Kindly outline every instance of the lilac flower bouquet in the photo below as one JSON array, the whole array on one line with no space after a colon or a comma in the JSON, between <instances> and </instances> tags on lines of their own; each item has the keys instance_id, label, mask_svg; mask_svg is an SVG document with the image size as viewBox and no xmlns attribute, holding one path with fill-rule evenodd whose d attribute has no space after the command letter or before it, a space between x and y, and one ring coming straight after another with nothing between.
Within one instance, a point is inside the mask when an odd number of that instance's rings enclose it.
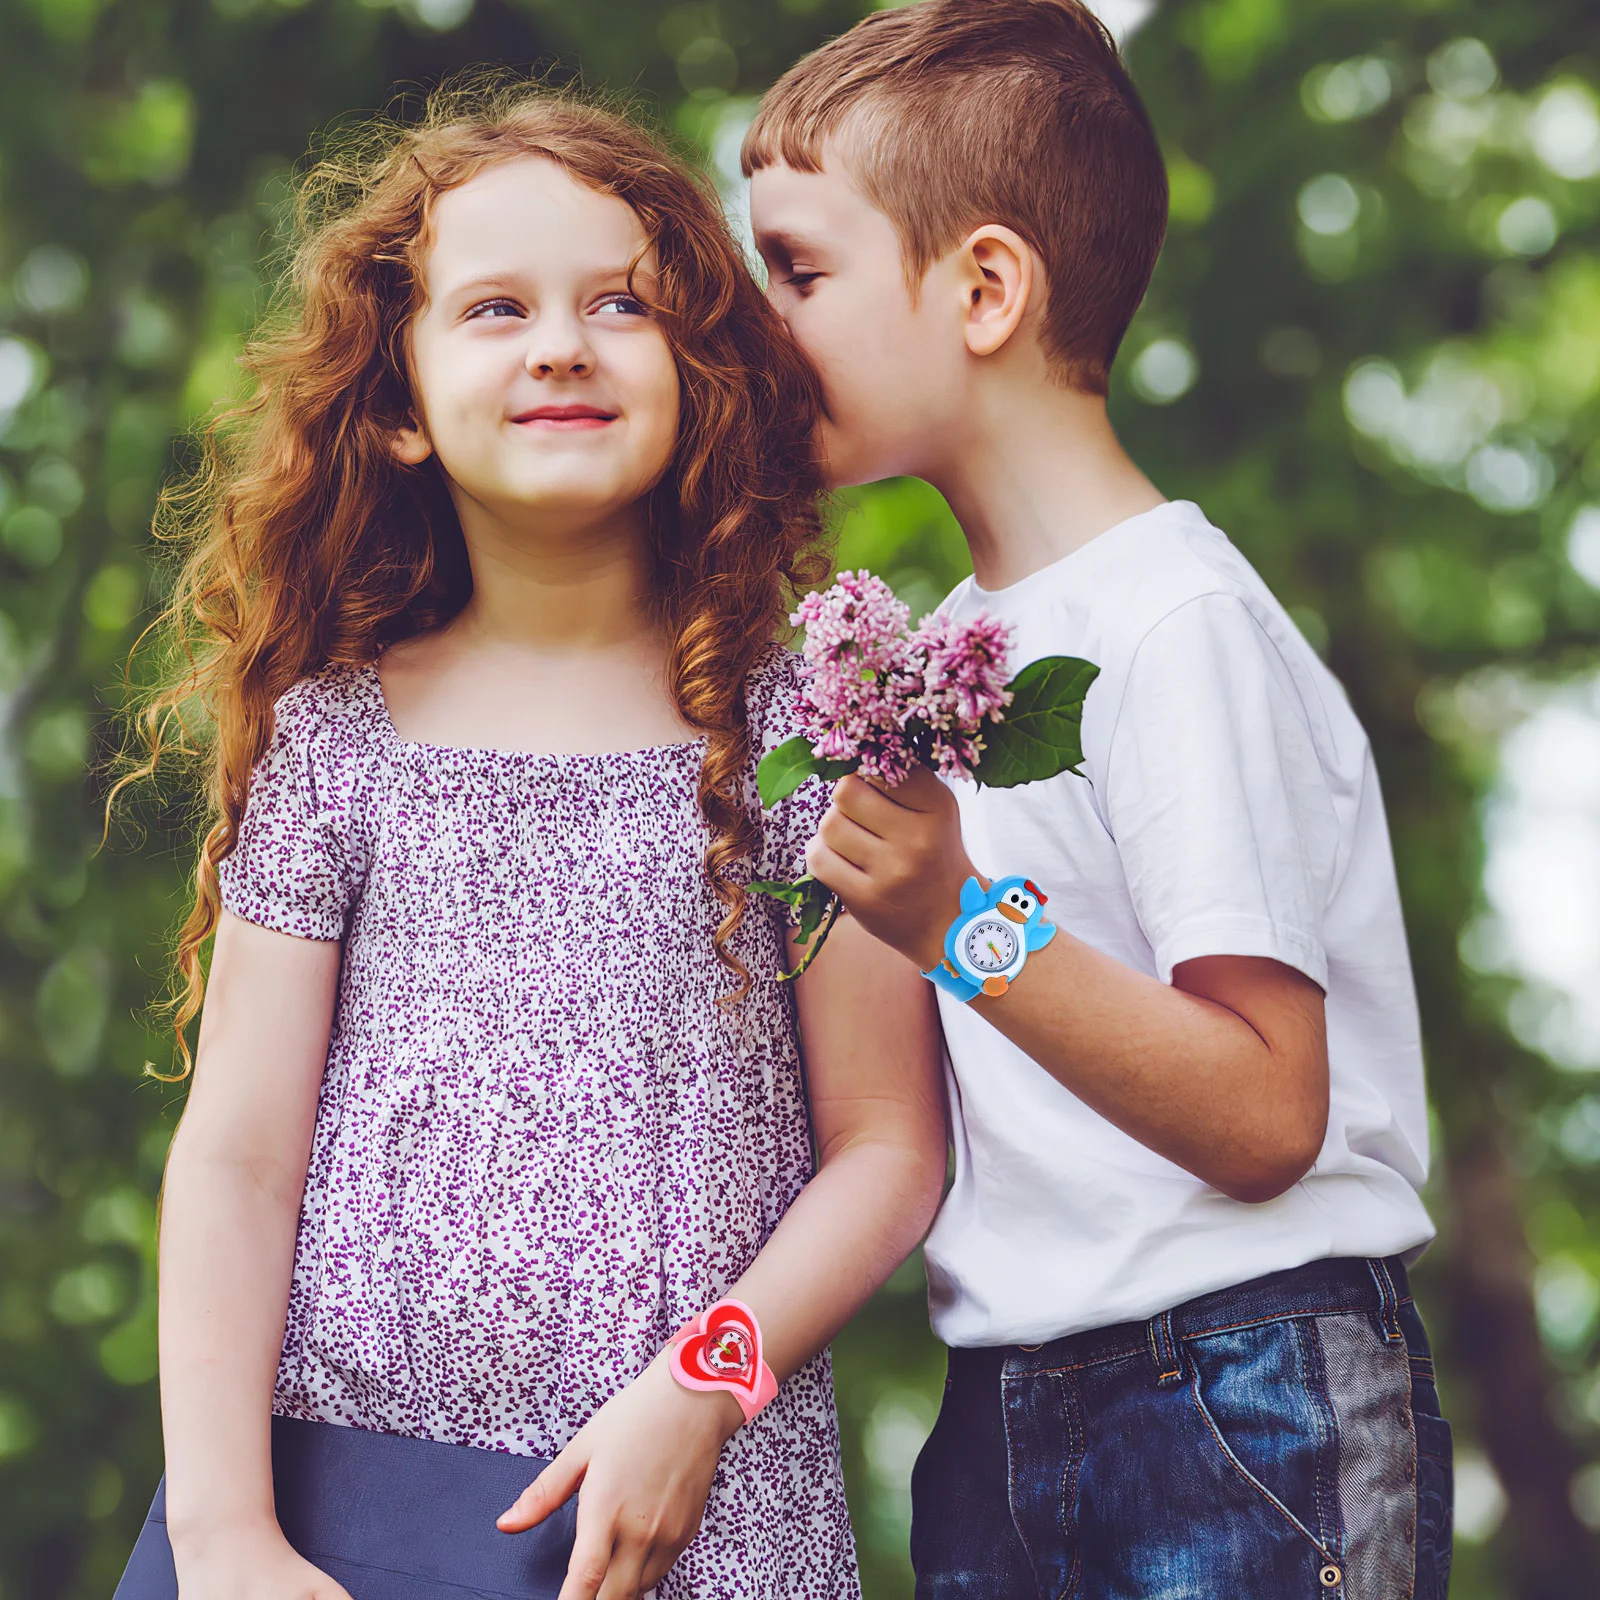
<instances>
[{"instance_id":1,"label":"lilac flower bouquet","mask_svg":"<svg viewBox=\"0 0 1600 1600\"><path fill-rule=\"evenodd\" d=\"M854 773L895 786L920 765L994 787L1009 787L1079 770L1083 702L1099 668L1075 657L1043 657L1009 679L1007 663L1013 641L1009 626L984 614L960 623L933 612L913 629L908 608L881 579L863 571L842 573L831 588L805 596L791 620L805 628L804 732L766 754L757 771L762 806L770 808L814 774L833 780ZM798 942L809 947L794 972L780 975L786 981L801 974L819 951L839 911L839 897L808 875L791 882L758 880L748 887L789 904L798 919Z\"/></svg>"}]
</instances>

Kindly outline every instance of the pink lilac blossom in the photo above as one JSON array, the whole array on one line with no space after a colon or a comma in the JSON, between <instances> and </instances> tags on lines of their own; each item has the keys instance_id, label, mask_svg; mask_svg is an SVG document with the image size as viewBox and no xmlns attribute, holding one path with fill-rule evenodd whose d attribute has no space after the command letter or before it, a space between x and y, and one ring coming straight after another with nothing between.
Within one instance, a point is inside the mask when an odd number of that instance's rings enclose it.
<instances>
[{"instance_id":1,"label":"pink lilac blossom","mask_svg":"<svg viewBox=\"0 0 1600 1600\"><path fill-rule=\"evenodd\" d=\"M1008 701L1006 662L1011 643L1010 627L984 615L958 625L935 613L911 632L908 609L881 579L861 570L843 573L830 589L805 596L791 620L806 627L805 658L810 670L803 692L807 737L820 758L854 763L856 771L898 784L923 760L949 776L968 775L983 752L982 723L1001 720Z\"/></svg>"},{"instance_id":2,"label":"pink lilac blossom","mask_svg":"<svg viewBox=\"0 0 1600 1600\"><path fill-rule=\"evenodd\" d=\"M1007 664L1013 640L1013 629L998 619L982 615L957 624L937 612L924 619L912 637L912 647L923 659L921 692L910 713L932 731L931 762L945 776L965 775L974 768L985 747L981 732L983 722L1000 722L1010 701Z\"/></svg>"}]
</instances>

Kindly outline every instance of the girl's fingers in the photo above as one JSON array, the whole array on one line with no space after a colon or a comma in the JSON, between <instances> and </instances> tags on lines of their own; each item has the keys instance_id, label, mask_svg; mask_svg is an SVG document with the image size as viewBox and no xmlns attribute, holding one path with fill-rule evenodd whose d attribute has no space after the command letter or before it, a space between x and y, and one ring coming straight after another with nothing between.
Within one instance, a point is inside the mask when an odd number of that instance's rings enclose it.
<instances>
[{"instance_id":1,"label":"girl's fingers","mask_svg":"<svg viewBox=\"0 0 1600 1600\"><path fill-rule=\"evenodd\" d=\"M501 1514L496 1524L502 1532L517 1533L537 1525L567 1501L581 1485L588 1462L587 1448L581 1444L581 1433L535 1479L511 1507Z\"/></svg>"},{"instance_id":2,"label":"girl's fingers","mask_svg":"<svg viewBox=\"0 0 1600 1600\"><path fill-rule=\"evenodd\" d=\"M643 1552L636 1547L619 1545L613 1552L609 1570L599 1590L597 1600L636 1600L645 1587L643 1579Z\"/></svg>"},{"instance_id":3,"label":"girl's fingers","mask_svg":"<svg viewBox=\"0 0 1600 1600\"><path fill-rule=\"evenodd\" d=\"M699 1530L698 1525L689 1539L680 1545L654 1546L647 1555L639 1580L641 1594L650 1594L672 1568Z\"/></svg>"},{"instance_id":4,"label":"girl's fingers","mask_svg":"<svg viewBox=\"0 0 1600 1600\"><path fill-rule=\"evenodd\" d=\"M597 1600L611 1567L615 1540L615 1512L610 1508L604 1513L585 1519L583 1503L580 1497L576 1540L558 1600Z\"/></svg>"}]
</instances>

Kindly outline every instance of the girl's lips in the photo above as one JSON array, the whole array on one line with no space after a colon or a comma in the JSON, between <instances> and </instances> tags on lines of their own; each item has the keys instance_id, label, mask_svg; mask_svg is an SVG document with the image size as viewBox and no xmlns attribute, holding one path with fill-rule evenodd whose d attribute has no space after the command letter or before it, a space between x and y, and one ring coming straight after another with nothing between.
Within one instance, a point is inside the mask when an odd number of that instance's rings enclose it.
<instances>
[{"instance_id":1,"label":"girl's lips","mask_svg":"<svg viewBox=\"0 0 1600 1600\"><path fill-rule=\"evenodd\" d=\"M601 428L616 420L616 414L586 405L544 406L517 415L513 420L517 425L527 425L566 431Z\"/></svg>"}]
</instances>

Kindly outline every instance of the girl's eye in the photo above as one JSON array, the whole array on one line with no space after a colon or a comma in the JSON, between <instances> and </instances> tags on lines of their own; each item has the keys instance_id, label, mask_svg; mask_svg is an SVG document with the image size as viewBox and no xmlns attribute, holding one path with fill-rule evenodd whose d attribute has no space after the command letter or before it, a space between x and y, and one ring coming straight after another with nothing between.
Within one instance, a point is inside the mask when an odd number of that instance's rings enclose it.
<instances>
[{"instance_id":1,"label":"girl's eye","mask_svg":"<svg viewBox=\"0 0 1600 1600\"><path fill-rule=\"evenodd\" d=\"M606 297L594 307L597 314L612 313L631 316L648 316L649 312L648 307L637 297L626 294L615 294Z\"/></svg>"},{"instance_id":2,"label":"girl's eye","mask_svg":"<svg viewBox=\"0 0 1600 1600\"><path fill-rule=\"evenodd\" d=\"M802 296L806 295L815 281L822 275L818 272L794 272L784 279L786 286L791 287Z\"/></svg>"},{"instance_id":3,"label":"girl's eye","mask_svg":"<svg viewBox=\"0 0 1600 1600\"><path fill-rule=\"evenodd\" d=\"M521 317L523 309L513 301L506 299L495 299L478 304L469 309L466 318L470 320L485 317Z\"/></svg>"}]
</instances>

